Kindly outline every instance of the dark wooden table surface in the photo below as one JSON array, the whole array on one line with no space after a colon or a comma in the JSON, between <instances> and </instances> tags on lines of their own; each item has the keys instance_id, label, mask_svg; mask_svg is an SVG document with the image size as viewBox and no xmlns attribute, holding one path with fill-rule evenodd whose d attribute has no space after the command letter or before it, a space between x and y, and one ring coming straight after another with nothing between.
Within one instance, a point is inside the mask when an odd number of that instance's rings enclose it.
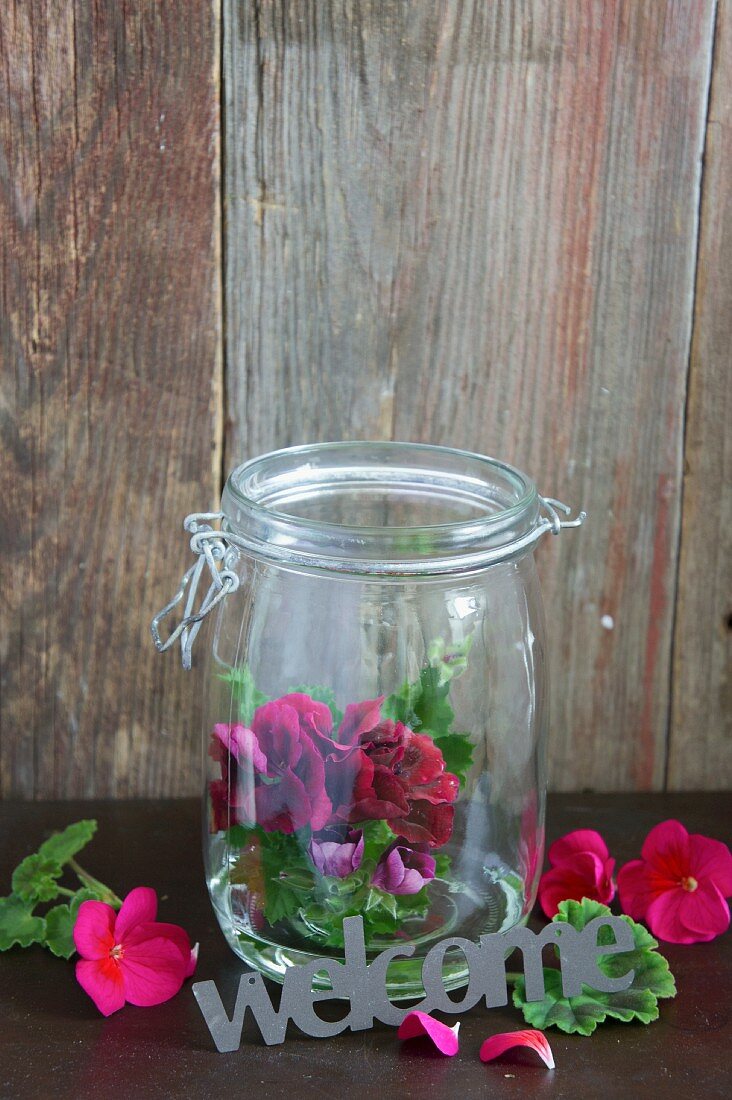
<instances>
[{"instance_id":1,"label":"dark wooden table surface","mask_svg":"<svg viewBox=\"0 0 732 1100\"><path fill-rule=\"evenodd\" d=\"M129 1006L105 1020L74 980L74 966L37 947L0 954L0 1094L3 1098L48 1097L220 1097L366 1098L446 1096L639 1097L707 1098L732 1096L731 1035L732 933L714 942L686 947L662 945L678 983L678 998L661 1003L661 1019L649 1026L608 1022L588 1038L548 1031L558 1068L550 1073L526 1055L484 1066L477 1057L482 1040L489 1034L524 1026L516 1009L474 1009L462 1017L460 1054L448 1060L397 1040L395 1030L380 1026L369 1032L316 1041L293 1033L283 1046L265 1048L248 1020L239 1052L223 1055L216 1053L188 985L169 1003L146 1010ZM161 898L160 918L180 923L200 945L199 979L215 978L226 1004L232 1006L242 965L225 944L210 907L203 878L198 805L188 800L153 802L0 803L0 892L8 892L10 869L49 832L83 816L96 816L100 829L84 855L84 866L122 894L137 885L154 885ZM580 826L599 828L619 862L635 857L649 828L667 817L677 817L691 830L729 841L732 834L732 799L721 794L675 795L567 795L550 798L548 839Z\"/></svg>"}]
</instances>

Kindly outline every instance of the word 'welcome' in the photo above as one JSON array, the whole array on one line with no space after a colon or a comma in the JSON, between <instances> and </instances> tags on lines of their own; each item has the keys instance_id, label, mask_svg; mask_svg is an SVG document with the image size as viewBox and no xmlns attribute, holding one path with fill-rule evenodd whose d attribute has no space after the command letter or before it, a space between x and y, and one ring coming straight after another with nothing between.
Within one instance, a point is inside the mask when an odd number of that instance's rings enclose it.
<instances>
[{"instance_id":1,"label":"word 'welcome'","mask_svg":"<svg viewBox=\"0 0 732 1100\"><path fill-rule=\"evenodd\" d=\"M564 997L579 996L584 984L601 993L627 990L635 976L632 969L619 978L610 978L597 967L597 957L631 951L635 944L630 926L618 917L598 916L580 930L562 922L551 922L538 934L518 925L508 932L482 935L478 944L461 937L447 938L435 944L424 958L421 975L425 998L410 1009L395 1007L386 994L387 968L394 959L414 955L415 946L397 944L383 951L369 964L366 957L362 918L358 916L344 919L344 962L322 957L287 970L279 1008L275 1011L259 972L241 976L233 1016L229 1018L213 980L196 983L192 989L219 1052L238 1050L247 1007L251 1011L267 1045L283 1043L289 1019L311 1037L331 1037L349 1028L353 1031L369 1029L376 1019L388 1025L398 1025L412 1008L453 1013L468 1010L484 998L488 1008L507 1004L506 959L515 947L522 952L527 1001L542 1000L545 994L542 950L548 943L556 943L559 954ZM470 977L461 1002L450 1000L443 981L443 962L450 949L464 953ZM350 1012L337 1022L323 1020L315 1011L314 1003L334 999L350 1001ZM333 989L325 991L312 990L314 975L327 973ZM605 926L613 930L615 943L599 945L598 934Z\"/></svg>"}]
</instances>

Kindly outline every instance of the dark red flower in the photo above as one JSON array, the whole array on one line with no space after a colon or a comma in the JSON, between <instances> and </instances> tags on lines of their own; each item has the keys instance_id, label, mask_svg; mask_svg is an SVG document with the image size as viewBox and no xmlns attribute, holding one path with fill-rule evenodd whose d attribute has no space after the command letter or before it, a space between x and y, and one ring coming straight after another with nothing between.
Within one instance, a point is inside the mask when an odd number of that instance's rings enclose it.
<instances>
[{"instance_id":1,"label":"dark red flower","mask_svg":"<svg viewBox=\"0 0 732 1100\"><path fill-rule=\"evenodd\" d=\"M406 816L388 820L388 825L392 830L412 843L426 843L433 848L446 844L452 834L454 815L454 806L446 802L435 804L425 800L419 799L411 802Z\"/></svg>"}]
</instances>

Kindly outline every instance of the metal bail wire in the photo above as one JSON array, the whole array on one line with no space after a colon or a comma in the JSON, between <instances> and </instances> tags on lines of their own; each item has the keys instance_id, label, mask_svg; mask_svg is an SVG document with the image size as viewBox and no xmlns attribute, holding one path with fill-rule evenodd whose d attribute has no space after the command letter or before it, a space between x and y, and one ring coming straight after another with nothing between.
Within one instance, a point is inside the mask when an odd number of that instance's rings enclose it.
<instances>
[{"instance_id":1,"label":"metal bail wire","mask_svg":"<svg viewBox=\"0 0 732 1100\"><path fill-rule=\"evenodd\" d=\"M571 515L572 510L569 506L554 498L539 496L540 505L546 513L546 519L553 535L559 535L563 529L569 529L581 527L587 518L587 513L582 509L575 518L571 520L560 518L559 512L566 516Z\"/></svg>"},{"instance_id":2,"label":"metal bail wire","mask_svg":"<svg viewBox=\"0 0 732 1100\"><path fill-rule=\"evenodd\" d=\"M239 577L234 571L220 565L225 563L225 557L230 548L225 536L211 525L212 521L223 520L223 513L195 513L187 516L182 527L191 534L190 547L198 559L183 576L179 590L170 602L151 620L151 632L156 649L161 653L167 651L180 637L182 665L188 671L191 667L191 652L193 644L204 619L225 597L239 587ZM160 624L185 597L185 602L182 619L165 641L160 636ZM206 565L212 582L196 613L193 609L199 582Z\"/></svg>"}]
</instances>

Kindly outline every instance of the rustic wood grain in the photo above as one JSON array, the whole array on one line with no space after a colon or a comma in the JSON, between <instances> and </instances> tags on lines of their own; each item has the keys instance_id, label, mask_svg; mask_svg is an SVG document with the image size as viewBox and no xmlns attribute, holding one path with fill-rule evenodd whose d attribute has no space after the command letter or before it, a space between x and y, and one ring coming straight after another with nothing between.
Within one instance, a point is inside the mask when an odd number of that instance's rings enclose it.
<instances>
[{"instance_id":1,"label":"rustic wood grain","mask_svg":"<svg viewBox=\"0 0 732 1100\"><path fill-rule=\"evenodd\" d=\"M732 782L732 458L732 211L732 6L725 0L718 7L713 76L705 151L699 251L686 432L682 532L677 613L674 640L674 672L668 780L670 788L727 788Z\"/></svg>"},{"instance_id":2,"label":"rustic wood grain","mask_svg":"<svg viewBox=\"0 0 732 1100\"><path fill-rule=\"evenodd\" d=\"M590 510L588 528L546 546L541 552L553 657L552 783L556 789L658 789L665 776L672 624L678 551L684 401L691 326L701 160L714 24L714 1L610 0L463 2L225 0L225 20L228 465L275 445L342 437L394 437L458 445L498 455L533 473L542 489Z\"/></svg>"},{"instance_id":3,"label":"rustic wood grain","mask_svg":"<svg viewBox=\"0 0 732 1100\"><path fill-rule=\"evenodd\" d=\"M219 400L218 33L215 2L176 4L17 0L4 6L0 26L0 210L2 267L0 335L4 368L0 428L2 443L2 696L0 752L1 794L29 797L113 796L191 792L197 789L198 726L195 681L182 676L174 658L156 658L149 638L149 618L169 598L187 554L176 524L186 511L212 504L218 480L215 428Z\"/></svg>"}]
</instances>

